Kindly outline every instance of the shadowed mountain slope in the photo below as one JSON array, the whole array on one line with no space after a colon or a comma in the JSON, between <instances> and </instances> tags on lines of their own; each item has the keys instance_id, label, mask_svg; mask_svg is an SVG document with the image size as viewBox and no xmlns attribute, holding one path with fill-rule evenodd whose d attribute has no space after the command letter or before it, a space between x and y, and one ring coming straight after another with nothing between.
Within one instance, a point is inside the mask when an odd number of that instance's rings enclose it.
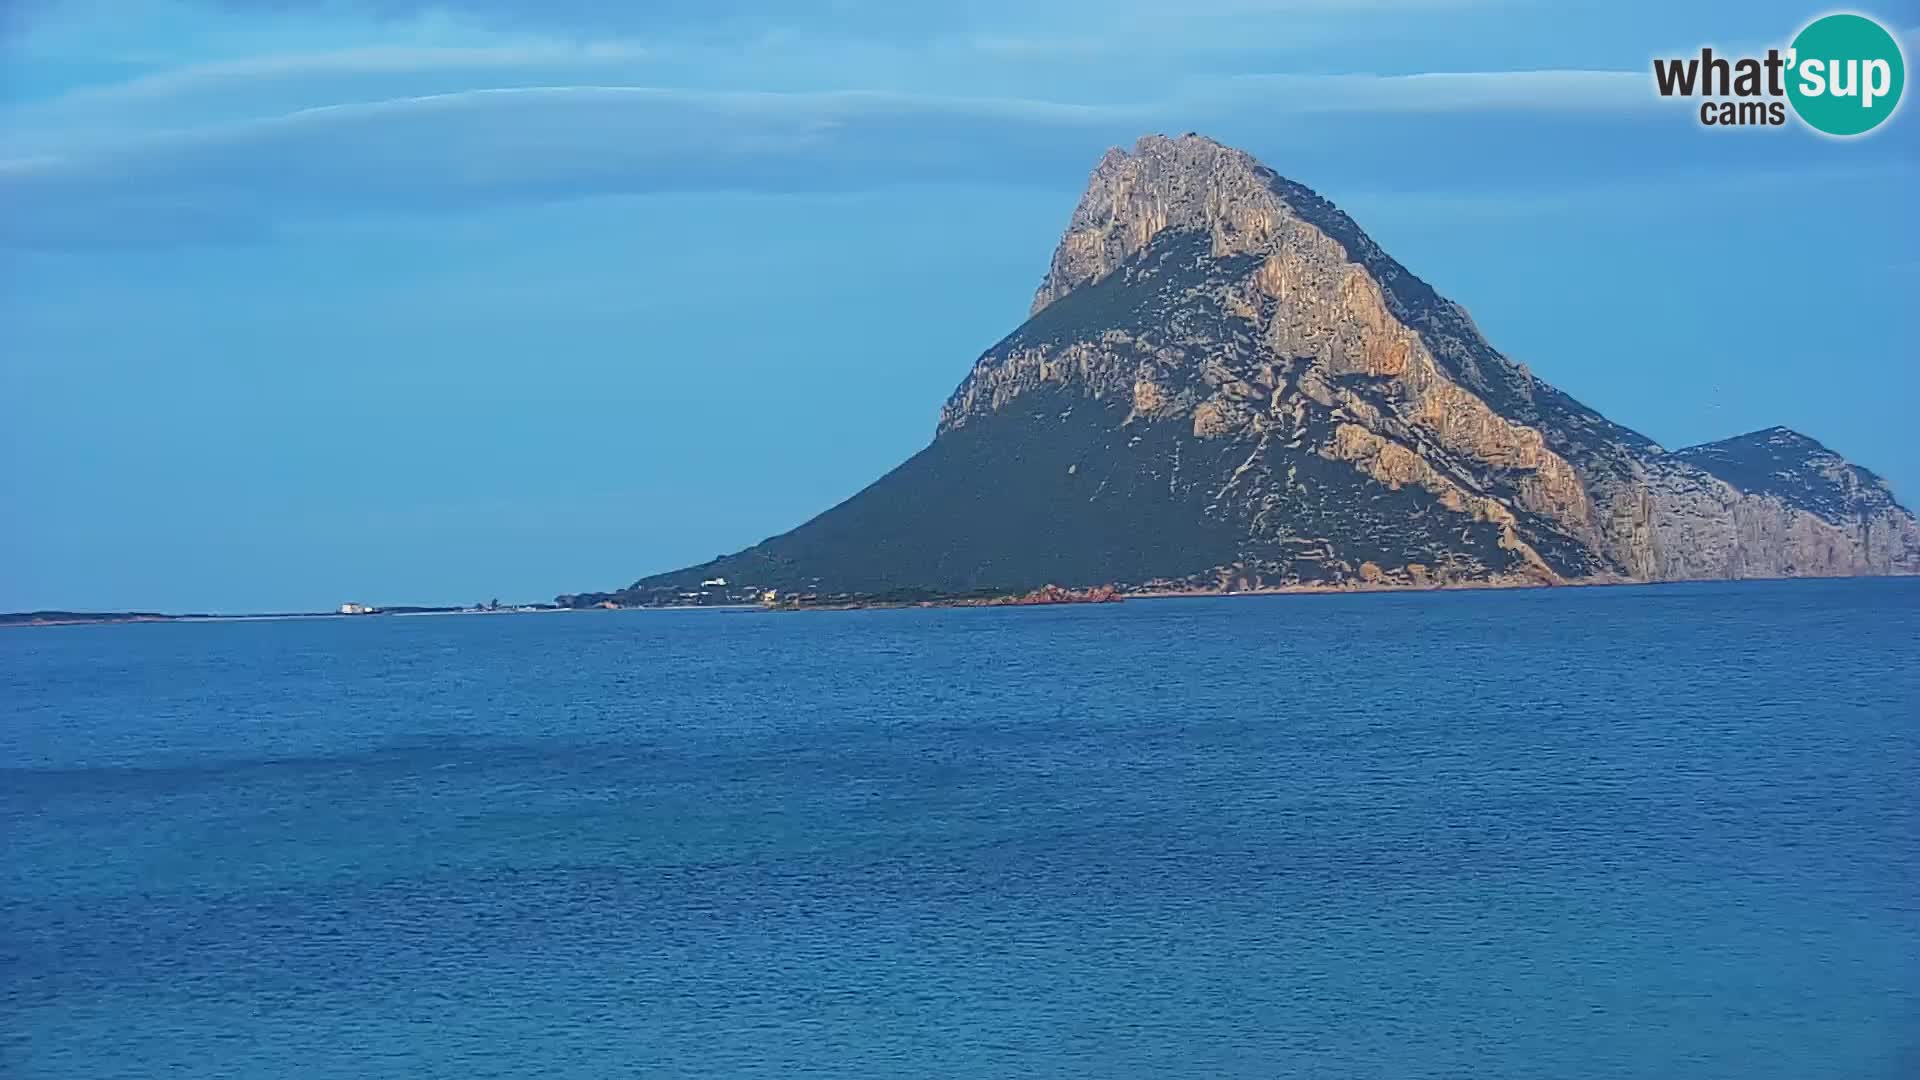
<instances>
[{"instance_id":1,"label":"shadowed mountain slope","mask_svg":"<svg viewBox=\"0 0 1920 1080\"><path fill-rule=\"evenodd\" d=\"M1026 589L1046 583L1238 588L1310 584L1536 583L1920 572L1920 529L1880 480L1803 436L1778 428L1672 453L1584 406L1493 349L1462 310L1391 259L1337 207L1239 152L1193 135L1143 138L1131 152L1110 151L1094 171L1024 324L980 357L943 408L932 444L862 492L790 532L710 563L643 579L615 598L640 602L724 576L732 587L827 591Z\"/></svg>"}]
</instances>

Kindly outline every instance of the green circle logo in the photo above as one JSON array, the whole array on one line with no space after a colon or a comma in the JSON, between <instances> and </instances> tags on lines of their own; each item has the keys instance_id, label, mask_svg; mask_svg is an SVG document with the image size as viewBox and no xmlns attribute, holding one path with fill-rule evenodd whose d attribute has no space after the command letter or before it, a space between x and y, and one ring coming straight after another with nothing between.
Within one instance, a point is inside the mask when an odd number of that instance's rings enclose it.
<instances>
[{"instance_id":1,"label":"green circle logo","mask_svg":"<svg viewBox=\"0 0 1920 1080\"><path fill-rule=\"evenodd\" d=\"M1813 21L1794 38L1789 55L1788 96L1797 115L1812 128L1832 136L1856 136L1871 130L1893 115L1904 87L1904 58L1896 39L1875 21L1856 14L1831 14Z\"/></svg>"}]
</instances>

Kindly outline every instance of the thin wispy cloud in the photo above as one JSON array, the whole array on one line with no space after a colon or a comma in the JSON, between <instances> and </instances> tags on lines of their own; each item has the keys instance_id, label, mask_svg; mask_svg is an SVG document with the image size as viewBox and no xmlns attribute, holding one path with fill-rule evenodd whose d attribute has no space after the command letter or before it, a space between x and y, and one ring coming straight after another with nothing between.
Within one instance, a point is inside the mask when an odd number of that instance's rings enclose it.
<instances>
[{"instance_id":1,"label":"thin wispy cloud","mask_svg":"<svg viewBox=\"0 0 1920 1080\"><path fill-rule=\"evenodd\" d=\"M100 82L0 110L0 156L109 142L115 138L259 120L326 105L374 103L390 99L491 88L578 84L642 83L658 52L639 43L619 41L583 43L527 38L484 45L431 46L408 44L378 44L317 51L267 53L166 67L118 80Z\"/></svg>"},{"instance_id":2,"label":"thin wispy cloud","mask_svg":"<svg viewBox=\"0 0 1920 1080\"><path fill-rule=\"evenodd\" d=\"M617 6L590 0L344 0L216 0L220 8L247 13L353 9L390 18L425 11L455 11L477 17L506 21L596 25L669 25L698 20L709 25L734 20L787 20L812 24L863 24L883 29L898 25L1006 23L1033 19L1041 9L1021 0L983 0L967 5L911 5L892 0L652 0L645 4ZM1377 13L1382 11L1445 10L1513 4L1518 0L1190 0L1179 7L1179 14L1242 17L1333 12ZM1043 10L1054 17L1088 20L1123 18L1166 13L1166 5L1146 0L1056 0Z\"/></svg>"},{"instance_id":3,"label":"thin wispy cloud","mask_svg":"<svg viewBox=\"0 0 1920 1080\"><path fill-rule=\"evenodd\" d=\"M280 53L186 65L119 82L84 88L63 96L56 104L113 103L236 87L292 77L349 76L445 71L486 72L519 68L580 66L643 61L655 55L655 51L635 43L613 41L585 43L538 41L508 46L442 47L376 45L309 53Z\"/></svg>"},{"instance_id":4,"label":"thin wispy cloud","mask_svg":"<svg viewBox=\"0 0 1920 1080\"><path fill-rule=\"evenodd\" d=\"M1380 76L1276 76L1221 82L1186 100L1100 105L1013 98L951 97L850 91L810 93L718 92L631 86L560 86L481 89L303 109L274 117L117 140L111 144L0 161L0 197L36 223L31 230L8 228L0 238L47 245L65 222L84 225L94 217L123 233L145 213L164 219L155 234L170 243L189 233L194 221L371 211L414 211L491 202L687 190L814 191L876 188L909 183L1069 183L1105 148L1146 131L1201 126L1258 101L1275 117L1329 113L1395 113L1636 104L1617 72L1521 72ZM220 225L214 236L250 235L251 229Z\"/></svg>"},{"instance_id":5,"label":"thin wispy cloud","mask_svg":"<svg viewBox=\"0 0 1920 1080\"><path fill-rule=\"evenodd\" d=\"M648 0L644 3L610 4L587 0L126 0L109 8L76 0L10 0L12 34L0 43L35 54L159 61L172 39L177 63L209 55L230 58L250 40L258 51L286 51L321 26L330 37L357 24L361 41L327 41L339 45L523 36L576 41L635 40L722 52L780 39L855 53L876 45L906 50L1058 57L1133 48L1135 62L1154 54L1310 44L1339 26L1347 36L1392 34L1402 23L1441 21L1462 12L1533 6L1534 0L1191 0L1174 8L1147 0L985 0L963 5L899 3L894 0Z\"/></svg>"},{"instance_id":6,"label":"thin wispy cloud","mask_svg":"<svg viewBox=\"0 0 1920 1080\"><path fill-rule=\"evenodd\" d=\"M505 202L650 192L850 190L920 182L1026 183L1080 169L1103 144L1103 130L1132 128L1137 120L1105 108L1022 101L950 100L867 93L810 94L704 93L655 88L577 86L477 91L310 109L276 118L144 138L101 150L0 163L0 200L13 210L0 223L0 245L55 247L64 228L84 247L99 243L91 234L110 229L122 244L177 242L210 215L214 239L251 235L264 222L346 213L433 212Z\"/></svg>"},{"instance_id":7,"label":"thin wispy cloud","mask_svg":"<svg viewBox=\"0 0 1920 1080\"><path fill-rule=\"evenodd\" d=\"M1265 107L1290 112L1502 110L1507 109L1620 109L1646 106L1656 100L1645 72L1601 70L1522 70L1518 71L1428 72L1389 75L1367 74L1300 75L1296 74L1257 74L1236 76L1217 82L1211 93L1245 102L1260 94L1270 99Z\"/></svg>"},{"instance_id":8,"label":"thin wispy cloud","mask_svg":"<svg viewBox=\"0 0 1920 1080\"><path fill-rule=\"evenodd\" d=\"M1100 151L1149 131L1199 130L1308 157L1339 140L1357 166L1395 168L1385 148L1438 144L1448 152L1424 158L1426 175L1510 145L1577 145L1581 126L1660 119L1647 71L1597 68L1299 71L1241 56L1242 66L1152 61L1177 47L1120 53L1114 47L1169 20L1162 5L1084 1L1046 7L992 0L996 18L973 24L957 9L919 11L861 0L809 5L756 0L670 0L605 14L600 4L382 0L315 5L294 0L229 0L225 7L289 21L322 8L395 25L395 42L251 51L136 71L0 108L0 199L13 208L0 241L53 247L68 232L80 243L185 243L199 230L218 240L262 235L274 222L359 213L415 213L510 202L673 191L860 191L922 182L1074 186ZM1407 25L1414 16L1485 6L1474 0L1195 0L1174 20L1215 19L1242 29L1276 18L1293 27L1318 18ZM200 11L190 0L141 0L139 10ZM1211 32L1211 47L1229 47L1252 34ZM1680 116L1662 138L1698 136ZM885 40L907 22L932 35ZM1114 57L1125 56L1126 79L1111 79ZM1050 73L1036 88L1023 73Z\"/></svg>"}]
</instances>

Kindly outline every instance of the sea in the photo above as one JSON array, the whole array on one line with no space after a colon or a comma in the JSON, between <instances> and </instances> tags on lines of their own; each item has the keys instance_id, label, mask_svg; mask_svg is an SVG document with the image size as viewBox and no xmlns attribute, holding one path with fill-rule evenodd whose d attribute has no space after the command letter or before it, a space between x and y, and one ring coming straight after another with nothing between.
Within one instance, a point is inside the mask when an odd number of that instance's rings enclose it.
<instances>
[{"instance_id":1,"label":"sea","mask_svg":"<svg viewBox=\"0 0 1920 1080\"><path fill-rule=\"evenodd\" d=\"M1846 580L1537 590L1164 599L1050 608L815 612L633 611L0 629L0 1077L57 1080L248 1078L1386 1078L1728 1080L1920 1077L1920 580Z\"/></svg>"}]
</instances>

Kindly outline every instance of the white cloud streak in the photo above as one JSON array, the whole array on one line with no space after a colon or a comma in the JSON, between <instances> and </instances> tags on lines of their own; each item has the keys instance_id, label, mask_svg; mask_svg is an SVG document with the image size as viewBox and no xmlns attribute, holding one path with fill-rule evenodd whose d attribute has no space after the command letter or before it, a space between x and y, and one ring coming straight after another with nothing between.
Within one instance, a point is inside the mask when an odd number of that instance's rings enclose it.
<instances>
[{"instance_id":1,"label":"white cloud streak","mask_svg":"<svg viewBox=\"0 0 1920 1080\"><path fill-rule=\"evenodd\" d=\"M1313 75L1242 75L1217 83L1226 96L1243 102L1259 94L1269 98L1267 108L1299 113L1334 112L1412 112L1519 109L1623 109L1647 106L1658 101L1646 72L1603 70L1524 70L1520 71L1434 72L1391 75L1353 74Z\"/></svg>"},{"instance_id":2,"label":"white cloud streak","mask_svg":"<svg viewBox=\"0 0 1920 1080\"><path fill-rule=\"evenodd\" d=\"M254 206L433 202L530 192L556 197L568 190L659 190L729 186L759 190L804 190L943 181L1018 181L1070 161L1076 168L1104 144L1215 115L1345 113L1628 108L1641 104L1640 77L1615 71L1484 71L1477 73L1244 77L1197 88L1187 99L1130 106L1096 106L1015 98L961 98L875 92L712 92L653 86L511 86L340 104L0 161L0 196L21 207L83 199L104 203L206 200ZM370 59L359 54L221 68L218 77L286 71L291 64L335 69ZM420 60L410 52L375 57L376 64ZM472 54L431 58L449 64Z\"/></svg>"},{"instance_id":3,"label":"white cloud streak","mask_svg":"<svg viewBox=\"0 0 1920 1080\"><path fill-rule=\"evenodd\" d=\"M175 244L199 234L226 242L264 235L275 221L351 213L422 212L503 202L671 191L860 191L908 183L1072 184L1104 148L1152 131L1214 130L1257 115L1268 130L1320 116L1370 116L1386 124L1438 115L1632 113L1654 101L1644 72L1570 70L1244 76L1193 81L1162 101L1103 106L1034 99L854 92L727 92L626 85L497 86L338 103L130 137L117 131L64 146L42 144L0 162L0 246ZM459 71L477 77L600 63L645 62L650 53L636 44L583 49L535 44L520 47L355 49L211 64L144 77L81 100L129 102L295 77Z\"/></svg>"}]
</instances>

